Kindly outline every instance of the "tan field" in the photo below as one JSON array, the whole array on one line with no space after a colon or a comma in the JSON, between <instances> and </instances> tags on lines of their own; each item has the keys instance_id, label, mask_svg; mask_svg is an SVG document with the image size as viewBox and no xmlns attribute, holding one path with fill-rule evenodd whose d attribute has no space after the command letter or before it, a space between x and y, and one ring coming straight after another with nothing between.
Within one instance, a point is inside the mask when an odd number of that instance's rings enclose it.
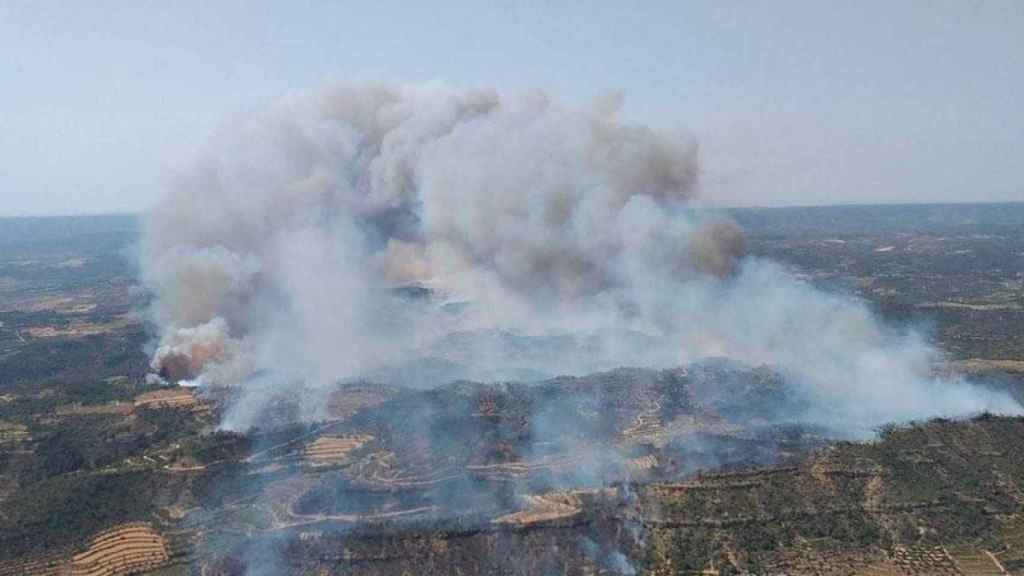
<instances>
[{"instance_id":1,"label":"tan field","mask_svg":"<svg viewBox=\"0 0 1024 576\"><path fill-rule=\"evenodd\" d=\"M111 322L102 324L84 321L75 321L63 326L54 326L46 325L29 327L22 331L26 335L36 338L74 338L112 333L125 328L136 321L129 316L114 317Z\"/></svg>"},{"instance_id":2,"label":"tan field","mask_svg":"<svg viewBox=\"0 0 1024 576\"><path fill-rule=\"evenodd\" d=\"M521 510L497 518L492 522L517 525L525 525L571 517L581 512L581 504L577 495L572 492L554 492L545 494L524 496L525 508Z\"/></svg>"},{"instance_id":3,"label":"tan field","mask_svg":"<svg viewBox=\"0 0 1024 576\"><path fill-rule=\"evenodd\" d=\"M961 372L970 374L985 371L1000 371L1020 374L1024 373L1024 360L994 360L975 358L950 363L951 367Z\"/></svg>"},{"instance_id":4,"label":"tan field","mask_svg":"<svg viewBox=\"0 0 1024 576\"><path fill-rule=\"evenodd\" d=\"M133 401L83 405L75 404L60 406L56 408L56 415L61 416L112 415L131 416L137 408L172 408L199 412L208 411L209 407L200 402L189 389L177 387L147 392L136 397ZM0 443L3 442L4 425L0 423Z\"/></svg>"},{"instance_id":5,"label":"tan field","mask_svg":"<svg viewBox=\"0 0 1024 576\"><path fill-rule=\"evenodd\" d=\"M170 557L165 539L147 523L128 523L103 532L94 537L85 551L71 555L60 552L0 565L0 576L124 576L146 573L168 563Z\"/></svg>"},{"instance_id":6,"label":"tan field","mask_svg":"<svg viewBox=\"0 0 1024 576\"><path fill-rule=\"evenodd\" d=\"M94 537L86 551L72 556L69 576L118 576L141 573L166 563L169 559L166 543L162 536L145 523L124 524Z\"/></svg>"},{"instance_id":7,"label":"tan field","mask_svg":"<svg viewBox=\"0 0 1024 576\"><path fill-rule=\"evenodd\" d=\"M176 408L195 411L203 410L206 408L195 396L192 390L182 387L175 387L144 393L136 397L133 404L137 408L143 407L154 408Z\"/></svg>"},{"instance_id":8,"label":"tan field","mask_svg":"<svg viewBox=\"0 0 1024 576\"><path fill-rule=\"evenodd\" d=\"M307 445L304 451L307 460L312 464L318 466L343 464L347 459L348 454L370 441L374 437L367 435L335 437L325 436L319 438Z\"/></svg>"},{"instance_id":9,"label":"tan field","mask_svg":"<svg viewBox=\"0 0 1024 576\"><path fill-rule=\"evenodd\" d=\"M25 425L0 421L0 446L15 445L25 441L30 440L28 429Z\"/></svg>"}]
</instances>

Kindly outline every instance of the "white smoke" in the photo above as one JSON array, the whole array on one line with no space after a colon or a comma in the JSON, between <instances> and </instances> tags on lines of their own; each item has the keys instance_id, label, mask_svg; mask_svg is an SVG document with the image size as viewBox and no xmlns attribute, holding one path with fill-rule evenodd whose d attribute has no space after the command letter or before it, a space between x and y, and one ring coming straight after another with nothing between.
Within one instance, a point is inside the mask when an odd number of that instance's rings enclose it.
<instances>
[{"instance_id":1,"label":"white smoke","mask_svg":"<svg viewBox=\"0 0 1024 576\"><path fill-rule=\"evenodd\" d=\"M438 358L467 368L469 376L503 377L584 372L623 365L670 366L713 355L776 366L804 390L817 408L808 417L862 431L886 421L981 411L1019 411L1011 399L964 383L935 380L929 370L937 352L915 334L894 331L878 323L863 305L810 288L771 263L743 257L743 237L732 222L699 202L697 148L687 135L621 122L614 98L580 109L540 92L515 95L459 90L438 84L403 86L346 85L284 103L255 122L176 181L146 221L142 265L145 280L156 296L153 314L161 336L152 366L170 381L242 387L251 394L232 415L232 425L246 427L270 392L301 383L302 390L323 390L341 379L383 373L421 358ZM410 283L431 289L432 299L399 298L393 289ZM507 345L526 335L542 343L537 350Z\"/></svg>"}]
</instances>

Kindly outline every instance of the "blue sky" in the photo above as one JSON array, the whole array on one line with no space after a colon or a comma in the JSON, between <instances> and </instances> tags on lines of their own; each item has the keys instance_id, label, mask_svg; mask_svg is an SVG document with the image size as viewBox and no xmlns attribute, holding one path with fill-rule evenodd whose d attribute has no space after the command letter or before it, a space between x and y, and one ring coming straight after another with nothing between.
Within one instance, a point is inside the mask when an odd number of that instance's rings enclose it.
<instances>
[{"instance_id":1,"label":"blue sky","mask_svg":"<svg viewBox=\"0 0 1024 576\"><path fill-rule=\"evenodd\" d=\"M0 4L0 215L144 210L159 195L170 175L200 154L214 136L288 94L311 90L338 79L440 80L459 86L522 90L542 87L581 104L615 91L624 94L626 118L650 124L691 130L701 142L707 196L722 203L759 205L937 201L1024 200L1024 113L1024 3L1017 0L968 1L746 2L426 2L61 2L8 0Z\"/></svg>"}]
</instances>

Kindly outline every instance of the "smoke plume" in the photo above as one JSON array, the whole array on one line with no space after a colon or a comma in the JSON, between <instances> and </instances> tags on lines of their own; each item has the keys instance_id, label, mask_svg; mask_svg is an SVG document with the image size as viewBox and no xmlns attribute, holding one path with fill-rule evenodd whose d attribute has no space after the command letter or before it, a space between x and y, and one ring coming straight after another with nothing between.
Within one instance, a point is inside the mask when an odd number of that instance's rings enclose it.
<instances>
[{"instance_id":1,"label":"smoke plume","mask_svg":"<svg viewBox=\"0 0 1024 576\"><path fill-rule=\"evenodd\" d=\"M225 427L250 426L272 391L298 386L307 391L325 390L340 380L372 376L420 386L455 377L493 379L576 374L628 365L668 367L715 355L775 367L805 394L814 409L801 416L858 435L883 422L982 411L1018 411L1012 400L967 383L936 379L930 370L939 353L917 334L884 326L860 303L814 289L770 262L744 256L743 234L730 219L699 200L698 148L686 134L623 122L615 98L578 108L542 92L513 94L455 89L441 85L346 85L289 100L244 127L177 180L147 219L142 254L144 279L156 296L152 315L160 333L152 368L169 382L237 387L244 398L228 416Z\"/></svg>"}]
</instances>

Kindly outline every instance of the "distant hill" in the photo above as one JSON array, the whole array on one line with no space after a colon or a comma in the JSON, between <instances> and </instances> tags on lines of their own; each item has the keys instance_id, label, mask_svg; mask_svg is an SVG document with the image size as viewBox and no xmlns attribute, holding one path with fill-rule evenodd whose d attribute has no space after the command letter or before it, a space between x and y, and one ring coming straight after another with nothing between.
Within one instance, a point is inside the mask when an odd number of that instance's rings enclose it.
<instances>
[{"instance_id":1,"label":"distant hill","mask_svg":"<svg viewBox=\"0 0 1024 576\"><path fill-rule=\"evenodd\" d=\"M990 234L1018 232L1024 229L1024 201L1020 203L853 205L814 207L736 208L728 211L749 235L791 235L795 234L852 235L867 235L899 232L910 233L986 233Z\"/></svg>"}]
</instances>

